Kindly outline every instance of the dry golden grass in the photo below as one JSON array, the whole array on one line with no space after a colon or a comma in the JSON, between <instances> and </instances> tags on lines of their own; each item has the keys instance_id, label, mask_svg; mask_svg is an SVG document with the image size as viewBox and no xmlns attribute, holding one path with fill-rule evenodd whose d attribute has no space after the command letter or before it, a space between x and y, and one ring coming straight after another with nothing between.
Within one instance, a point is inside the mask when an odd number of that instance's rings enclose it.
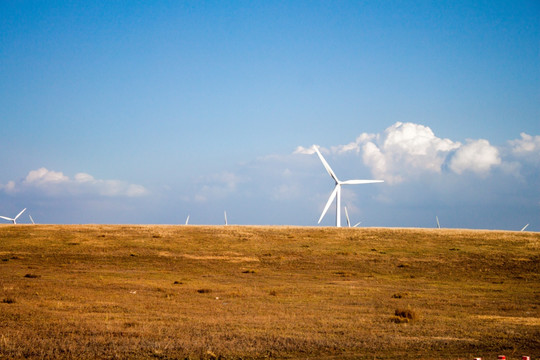
<instances>
[{"instance_id":1,"label":"dry golden grass","mask_svg":"<svg viewBox=\"0 0 540 360\"><path fill-rule=\"evenodd\" d=\"M508 359L520 359L521 355L540 356L540 234L527 232L449 230L218 226L104 226L0 225L0 358L51 358L257 359L280 358L325 359L467 359L480 356L488 360L504 353Z\"/></svg>"}]
</instances>

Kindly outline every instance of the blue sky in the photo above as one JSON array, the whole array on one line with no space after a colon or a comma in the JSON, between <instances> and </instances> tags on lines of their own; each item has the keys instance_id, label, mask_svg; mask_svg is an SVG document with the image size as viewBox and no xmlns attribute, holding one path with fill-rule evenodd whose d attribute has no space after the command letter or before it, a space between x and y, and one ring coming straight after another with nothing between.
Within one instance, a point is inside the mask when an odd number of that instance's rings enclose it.
<instances>
[{"instance_id":1,"label":"blue sky","mask_svg":"<svg viewBox=\"0 0 540 360\"><path fill-rule=\"evenodd\" d=\"M342 200L354 222L361 221L363 226L392 226L433 227L437 215L442 226L518 230L529 222L529 230L540 231L540 4L536 1L268 1L193 1L113 2L5 1L0 3L0 167L0 215L13 216L25 207L38 223L183 223L189 213L192 224L222 224L225 209L230 223L315 225L334 184L310 148L315 143L342 179L384 179L386 183L346 187ZM321 223L329 226L335 221L333 208ZM26 212L19 222L30 222Z\"/></svg>"}]
</instances>

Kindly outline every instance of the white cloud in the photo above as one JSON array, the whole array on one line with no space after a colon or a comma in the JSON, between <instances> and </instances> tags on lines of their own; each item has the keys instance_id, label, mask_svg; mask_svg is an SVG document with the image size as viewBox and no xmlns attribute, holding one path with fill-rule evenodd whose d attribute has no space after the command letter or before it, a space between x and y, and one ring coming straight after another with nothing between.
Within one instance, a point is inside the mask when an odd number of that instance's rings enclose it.
<instances>
[{"instance_id":1,"label":"white cloud","mask_svg":"<svg viewBox=\"0 0 540 360\"><path fill-rule=\"evenodd\" d=\"M315 153L315 151L313 148L313 146L306 148L302 146L298 146L293 153L294 154L301 154L310 155Z\"/></svg>"},{"instance_id":2,"label":"white cloud","mask_svg":"<svg viewBox=\"0 0 540 360\"><path fill-rule=\"evenodd\" d=\"M77 173L72 179L61 172L50 170L43 167L39 169L30 171L26 177L21 181L17 182L13 181L9 181L6 185L1 187L6 193L10 194L30 192L37 192L44 195L51 196L58 196L67 195L76 196L89 195L111 197L121 196L130 197L144 196L149 192L141 185L130 184L119 180L104 180L96 179L91 175L84 173Z\"/></svg>"},{"instance_id":3,"label":"white cloud","mask_svg":"<svg viewBox=\"0 0 540 360\"><path fill-rule=\"evenodd\" d=\"M480 139L478 140L468 140L467 144L464 145L459 148L452 157L449 164L450 169L456 173L461 174L466 171L470 171L479 174L486 174L494 166L502 164L498 149L493 146L485 139Z\"/></svg>"},{"instance_id":4,"label":"white cloud","mask_svg":"<svg viewBox=\"0 0 540 360\"><path fill-rule=\"evenodd\" d=\"M519 154L540 153L540 136L532 136L525 133L520 133L521 139L518 139L509 141L513 153L519 155Z\"/></svg>"},{"instance_id":5,"label":"white cloud","mask_svg":"<svg viewBox=\"0 0 540 360\"><path fill-rule=\"evenodd\" d=\"M439 175L449 172L459 175L470 173L477 175L484 176L496 168L505 173L517 176L525 161L535 164L540 163L540 136L532 136L522 132L520 139L508 141L509 146L498 148L492 145L486 139L469 139L465 144L436 136L430 128L421 124L397 122L379 134L362 133L354 141L344 145L330 146L329 150L321 149L339 156L346 153L352 153L360 156L364 165L368 167L375 178L382 179L391 185L431 175ZM314 154L312 149L299 146L293 154Z\"/></svg>"},{"instance_id":6,"label":"white cloud","mask_svg":"<svg viewBox=\"0 0 540 360\"><path fill-rule=\"evenodd\" d=\"M47 184L57 184L62 183L69 182L69 178L62 173L63 172L50 171L45 168L41 168L39 169L30 171L24 180L22 184L33 186L47 186Z\"/></svg>"},{"instance_id":7,"label":"white cloud","mask_svg":"<svg viewBox=\"0 0 540 360\"><path fill-rule=\"evenodd\" d=\"M405 178L418 173L427 172L440 173L443 165L448 154L461 146L460 142L455 142L437 137L429 127L417 124L397 122L385 130L382 135L364 133L358 137L355 143L362 146L358 146L358 151L361 151L364 164L368 166L376 177L381 178L392 184L402 182ZM350 144L341 148L341 150L355 148Z\"/></svg>"}]
</instances>

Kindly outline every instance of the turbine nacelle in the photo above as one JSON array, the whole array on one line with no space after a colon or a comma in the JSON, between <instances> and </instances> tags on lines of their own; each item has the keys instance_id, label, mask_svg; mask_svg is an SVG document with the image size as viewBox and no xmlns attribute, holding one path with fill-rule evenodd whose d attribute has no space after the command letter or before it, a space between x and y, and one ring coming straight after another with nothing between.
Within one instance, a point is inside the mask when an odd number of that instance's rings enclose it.
<instances>
[{"instance_id":1,"label":"turbine nacelle","mask_svg":"<svg viewBox=\"0 0 540 360\"><path fill-rule=\"evenodd\" d=\"M14 224L16 224L17 217L18 219L22 213L27 209L25 208L13 218L6 217L2 216L0 216L0 218L10 221Z\"/></svg>"},{"instance_id":2,"label":"turbine nacelle","mask_svg":"<svg viewBox=\"0 0 540 360\"><path fill-rule=\"evenodd\" d=\"M325 215L332 202L336 199L336 226L339 227L341 226L341 185L353 185L384 182L384 180L349 180L341 181L333 171L328 163L324 158L320 152L317 146L314 145L313 147L328 173L332 177L335 182L335 186L318 221L319 225Z\"/></svg>"}]
</instances>

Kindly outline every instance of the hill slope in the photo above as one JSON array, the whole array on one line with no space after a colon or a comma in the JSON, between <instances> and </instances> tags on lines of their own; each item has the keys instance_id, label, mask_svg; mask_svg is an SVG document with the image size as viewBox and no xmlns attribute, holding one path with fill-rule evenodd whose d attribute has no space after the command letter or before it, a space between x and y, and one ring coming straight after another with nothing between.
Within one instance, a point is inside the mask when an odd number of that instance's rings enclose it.
<instances>
[{"instance_id":1,"label":"hill slope","mask_svg":"<svg viewBox=\"0 0 540 360\"><path fill-rule=\"evenodd\" d=\"M0 358L236 358L421 359L450 359L494 356L505 353L508 359L540 355L540 237L539 233L455 230L213 226L104 226L0 225Z\"/></svg>"}]
</instances>

